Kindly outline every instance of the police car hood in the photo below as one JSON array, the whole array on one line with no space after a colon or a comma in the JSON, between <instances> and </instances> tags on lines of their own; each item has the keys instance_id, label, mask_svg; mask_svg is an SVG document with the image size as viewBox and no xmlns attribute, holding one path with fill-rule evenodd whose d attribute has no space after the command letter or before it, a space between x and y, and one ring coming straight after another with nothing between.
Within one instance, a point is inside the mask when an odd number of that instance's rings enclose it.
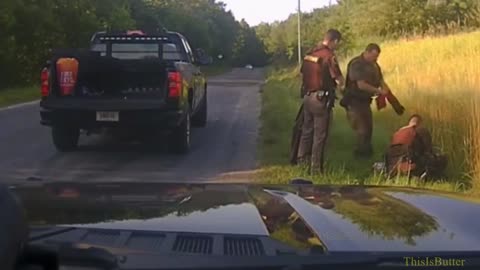
<instances>
[{"instance_id":1,"label":"police car hood","mask_svg":"<svg viewBox=\"0 0 480 270\"><path fill-rule=\"evenodd\" d=\"M32 240L56 238L64 240L111 245L134 242L138 244L152 236L164 237L170 233L204 235L216 240L215 235L252 237L252 239L265 237L295 249L305 249L318 248L330 251L447 251L480 250L480 202L461 195L411 189L351 186L326 186L300 185L292 186L220 184L171 184L137 183L80 184L75 183L56 183L27 187L11 187L22 202L30 222ZM58 229L63 233L51 233Z\"/></svg>"}]
</instances>

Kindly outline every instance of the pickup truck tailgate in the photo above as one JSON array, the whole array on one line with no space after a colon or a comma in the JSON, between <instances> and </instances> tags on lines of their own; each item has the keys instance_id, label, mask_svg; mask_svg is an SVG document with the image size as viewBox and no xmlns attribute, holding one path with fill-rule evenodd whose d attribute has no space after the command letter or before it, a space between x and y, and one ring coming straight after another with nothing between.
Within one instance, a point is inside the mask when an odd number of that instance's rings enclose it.
<instances>
[{"instance_id":1,"label":"pickup truck tailgate","mask_svg":"<svg viewBox=\"0 0 480 270\"><path fill-rule=\"evenodd\" d=\"M158 59L117 59L112 57L102 56L98 53L90 52L80 52L55 56L53 63L57 63L57 59L73 57L78 61L78 74L73 93L73 95L64 96L60 87L60 81L62 76L57 76L57 66L54 64L51 67L53 78L52 93L55 97L68 98L87 98L91 100L98 99L154 99L158 101L166 99L167 91L168 75L166 63Z\"/></svg>"},{"instance_id":2,"label":"pickup truck tailgate","mask_svg":"<svg viewBox=\"0 0 480 270\"><path fill-rule=\"evenodd\" d=\"M75 93L76 97L101 98L133 98L148 99L155 98L157 101L166 97L167 82L168 76L165 64L157 60L121 60L113 58L101 57L89 61L83 65L81 61L78 82Z\"/></svg>"}]
</instances>

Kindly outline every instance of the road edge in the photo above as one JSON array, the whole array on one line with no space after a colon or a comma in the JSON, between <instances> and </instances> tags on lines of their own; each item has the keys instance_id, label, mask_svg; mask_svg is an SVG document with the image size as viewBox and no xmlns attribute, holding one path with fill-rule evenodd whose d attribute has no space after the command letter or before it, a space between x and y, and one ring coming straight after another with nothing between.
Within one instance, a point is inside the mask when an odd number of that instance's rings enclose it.
<instances>
[{"instance_id":1,"label":"road edge","mask_svg":"<svg viewBox=\"0 0 480 270\"><path fill-rule=\"evenodd\" d=\"M40 99L37 99L37 100L26 102L19 103L3 107L0 107L0 111L5 111L18 108L29 106L36 104L38 104L40 101Z\"/></svg>"}]
</instances>

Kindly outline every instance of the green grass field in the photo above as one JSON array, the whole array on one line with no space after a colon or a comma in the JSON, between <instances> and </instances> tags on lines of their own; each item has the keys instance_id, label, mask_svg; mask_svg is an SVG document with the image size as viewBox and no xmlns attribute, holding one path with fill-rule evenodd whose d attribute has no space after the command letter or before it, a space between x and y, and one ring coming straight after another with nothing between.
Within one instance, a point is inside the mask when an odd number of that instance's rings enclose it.
<instances>
[{"instance_id":1,"label":"green grass field","mask_svg":"<svg viewBox=\"0 0 480 270\"><path fill-rule=\"evenodd\" d=\"M374 138L375 156L370 160L355 160L352 155L354 140L353 133L348 125L344 109L337 105L327 151L327 164L329 172L324 176L313 176L314 182L339 184L352 183L411 186L454 191L463 191L469 189L479 193L480 145L480 116L478 106L480 102L478 86L480 82L480 32L447 37L418 40L407 42L400 41L384 44L379 61L383 69L386 79L407 110L405 116L397 116L390 107L379 112L374 107ZM289 144L295 117L301 101L299 97L300 79L297 68L271 69L271 70L263 92L261 140L259 154L262 169L258 176L259 180L270 183L283 183L294 177L309 177L302 168L288 166ZM434 142L449 155L449 163L448 173L445 180L432 183L419 183L405 179L392 179L387 181L382 177L373 175L372 168L373 163L381 159L393 131L405 124L409 114L420 113L425 118L434 138Z\"/></svg>"}]
</instances>

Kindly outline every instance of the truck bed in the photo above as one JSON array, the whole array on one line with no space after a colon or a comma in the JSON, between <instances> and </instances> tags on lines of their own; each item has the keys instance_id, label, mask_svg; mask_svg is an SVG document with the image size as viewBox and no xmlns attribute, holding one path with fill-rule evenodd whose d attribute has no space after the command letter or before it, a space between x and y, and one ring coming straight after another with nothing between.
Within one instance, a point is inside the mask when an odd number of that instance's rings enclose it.
<instances>
[{"instance_id":1,"label":"truck bed","mask_svg":"<svg viewBox=\"0 0 480 270\"><path fill-rule=\"evenodd\" d=\"M154 98L157 103L165 99L167 94L166 90L168 76L166 63L157 59L125 60L121 60L106 56L102 56L98 53L80 50L66 53L57 53L52 62L56 63L56 59L72 57L77 59L79 63L77 83L72 97L79 98L86 98L94 100L103 99L119 99L150 99ZM61 97L56 76L56 65L52 66L53 83L52 88L54 97L65 99L70 97Z\"/></svg>"}]
</instances>

